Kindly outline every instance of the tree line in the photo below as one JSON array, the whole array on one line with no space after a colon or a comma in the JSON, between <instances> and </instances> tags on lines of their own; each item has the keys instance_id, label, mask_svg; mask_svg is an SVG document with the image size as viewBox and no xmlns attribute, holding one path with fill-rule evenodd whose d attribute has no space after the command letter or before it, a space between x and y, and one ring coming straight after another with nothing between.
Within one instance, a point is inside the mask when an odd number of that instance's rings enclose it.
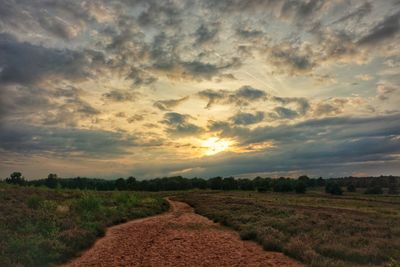
<instances>
[{"instance_id":1,"label":"tree line","mask_svg":"<svg viewBox=\"0 0 400 267\"><path fill-rule=\"evenodd\" d=\"M325 187L325 192L335 195L341 195L344 187L349 192L353 192L360 190L368 194L382 194L385 187L388 194L399 194L398 186L400 182L400 177L391 176L369 177L347 177L323 179L322 177L316 178L310 178L304 174L296 179L281 177L277 179L269 178L257 177L253 179L228 177L214 177L209 179L197 178L187 178L180 176L158 178L147 180L139 180L134 177L122 178L111 180L81 177L71 178L59 178L55 173L50 173L47 178L36 180L26 180L21 172L13 172L10 176L5 179L5 183L27 186L43 186L51 188L84 189L105 191L120 190L145 191L171 191L195 189L230 190L237 190L267 192L268 191L305 193L308 188L321 187Z\"/></svg>"}]
</instances>

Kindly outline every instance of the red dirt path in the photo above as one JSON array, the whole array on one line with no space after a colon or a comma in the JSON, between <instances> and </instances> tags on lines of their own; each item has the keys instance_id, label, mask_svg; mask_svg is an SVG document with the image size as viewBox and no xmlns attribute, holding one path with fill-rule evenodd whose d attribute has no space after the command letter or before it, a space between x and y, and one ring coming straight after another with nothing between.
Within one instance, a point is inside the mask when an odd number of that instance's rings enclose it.
<instances>
[{"instance_id":1,"label":"red dirt path","mask_svg":"<svg viewBox=\"0 0 400 267\"><path fill-rule=\"evenodd\" d=\"M170 212L163 214L133 221L112 227L107 230L106 236L98 240L95 245L80 256L64 266L72 267L79 266L174 266L291 266L295 267L303 265L287 257L281 253L267 252L255 243L248 241L242 241L237 233L226 229L206 218L193 212L192 208L185 203L168 200L172 208Z\"/></svg>"}]
</instances>

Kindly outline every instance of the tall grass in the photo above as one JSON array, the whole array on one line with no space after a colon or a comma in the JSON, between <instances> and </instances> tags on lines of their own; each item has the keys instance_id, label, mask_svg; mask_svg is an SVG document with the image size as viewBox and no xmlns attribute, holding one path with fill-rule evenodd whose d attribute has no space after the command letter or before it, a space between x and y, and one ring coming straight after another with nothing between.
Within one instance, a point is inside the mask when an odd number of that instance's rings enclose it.
<instances>
[{"instance_id":1,"label":"tall grass","mask_svg":"<svg viewBox=\"0 0 400 267\"><path fill-rule=\"evenodd\" d=\"M81 251L89 246L99 237L104 235L106 227L124 221L156 214L168 210L168 205L162 198L129 192L103 192L72 190L52 190L40 188L26 188L1 185L0 190L0 266L50 266L67 260L76 255Z\"/></svg>"},{"instance_id":2,"label":"tall grass","mask_svg":"<svg viewBox=\"0 0 400 267\"><path fill-rule=\"evenodd\" d=\"M267 250L280 251L311 266L368 266L393 264L400 261L400 198L385 203L384 197L375 201L376 197L366 200L365 195L359 198L354 194L351 199L344 199L316 194L308 194L301 196L293 194L259 193L215 193L207 194L183 194L179 198L193 206L197 212L238 231L243 240L253 240L259 243Z\"/></svg>"}]
</instances>

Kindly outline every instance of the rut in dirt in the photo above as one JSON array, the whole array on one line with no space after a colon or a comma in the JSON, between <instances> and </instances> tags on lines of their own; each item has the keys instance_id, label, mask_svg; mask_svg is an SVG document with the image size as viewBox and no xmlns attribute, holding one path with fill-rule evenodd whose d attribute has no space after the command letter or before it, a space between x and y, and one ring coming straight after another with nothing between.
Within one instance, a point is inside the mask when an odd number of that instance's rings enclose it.
<instances>
[{"instance_id":1,"label":"rut in dirt","mask_svg":"<svg viewBox=\"0 0 400 267\"><path fill-rule=\"evenodd\" d=\"M72 261L64 266L74 267L79 266L188 266L291 266L295 267L303 265L289 258L281 253L267 252L254 242L242 241L237 233L226 229L206 218L194 213L193 209L185 203L168 200L172 209L167 213L142 219L136 220L109 228L105 236L97 241L94 246Z\"/></svg>"}]
</instances>

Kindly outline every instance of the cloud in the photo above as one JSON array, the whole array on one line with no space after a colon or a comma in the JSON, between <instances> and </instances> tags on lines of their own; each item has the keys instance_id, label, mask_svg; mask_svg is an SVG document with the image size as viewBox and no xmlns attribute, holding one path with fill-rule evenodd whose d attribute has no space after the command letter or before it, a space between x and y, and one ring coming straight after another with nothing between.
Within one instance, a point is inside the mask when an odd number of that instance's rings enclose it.
<instances>
[{"instance_id":1,"label":"cloud","mask_svg":"<svg viewBox=\"0 0 400 267\"><path fill-rule=\"evenodd\" d=\"M203 158L178 162L160 163L156 169L163 173L192 168L186 175L211 177L217 174L225 176L232 175L236 176L247 175L251 177L256 173L281 172L286 173L292 171L306 172L314 176L327 176L340 174L349 175L356 169L375 169L374 175L391 170L395 170L399 163L398 154L400 150L400 143L398 137L400 133L400 127L397 122L400 118L398 113L397 115L361 118L343 117L312 120L291 125L284 125L273 127L260 127L253 130L245 130L241 127L231 129L221 133L221 137L234 137L239 140L241 145L246 146L264 142L268 140L274 144L261 151L237 154L232 152L229 156L215 155L212 160ZM143 167L142 172L150 169ZM229 127L226 123L224 127ZM225 123L221 122L220 126Z\"/></svg>"},{"instance_id":2,"label":"cloud","mask_svg":"<svg viewBox=\"0 0 400 267\"><path fill-rule=\"evenodd\" d=\"M70 79L83 79L87 74L82 67L87 65L84 57L81 53L65 49L59 50L31 44L24 42L19 42L12 36L8 34L0 33L0 66L2 66L2 70L0 73L0 83L6 84L9 83L30 84L34 84L51 75L58 75Z\"/></svg>"},{"instance_id":3,"label":"cloud","mask_svg":"<svg viewBox=\"0 0 400 267\"><path fill-rule=\"evenodd\" d=\"M115 156L127 153L127 148L135 145L135 137L124 135L120 133L98 130L49 127L44 127L26 124L1 124L0 139L2 140L0 148L6 151L11 152L33 154L65 156L74 155L80 156L89 155L92 157L102 157Z\"/></svg>"},{"instance_id":4,"label":"cloud","mask_svg":"<svg viewBox=\"0 0 400 267\"><path fill-rule=\"evenodd\" d=\"M209 27L211 26L205 24L201 24L197 29L195 33L196 40L195 38L195 44L202 44L208 42L212 40L217 36L218 30L218 24L210 25L213 27Z\"/></svg>"},{"instance_id":5,"label":"cloud","mask_svg":"<svg viewBox=\"0 0 400 267\"><path fill-rule=\"evenodd\" d=\"M283 107L277 107L274 109L275 113L270 113L269 116L275 119L293 119L299 116L299 114L295 111L291 109Z\"/></svg>"},{"instance_id":6,"label":"cloud","mask_svg":"<svg viewBox=\"0 0 400 267\"><path fill-rule=\"evenodd\" d=\"M270 99L271 100L285 105L293 103L297 106L297 110L299 114L304 115L307 113L310 108L310 106L309 102L306 98L296 97L283 97L271 96Z\"/></svg>"},{"instance_id":7,"label":"cloud","mask_svg":"<svg viewBox=\"0 0 400 267\"><path fill-rule=\"evenodd\" d=\"M383 101L388 100L391 95L395 92L399 90L399 88L391 84L385 83L379 83L377 86L377 91L379 100Z\"/></svg>"},{"instance_id":8,"label":"cloud","mask_svg":"<svg viewBox=\"0 0 400 267\"><path fill-rule=\"evenodd\" d=\"M169 111L173 108L186 101L189 97L187 96L185 97L184 97L177 99L161 100L154 102L153 106L163 111Z\"/></svg>"},{"instance_id":9,"label":"cloud","mask_svg":"<svg viewBox=\"0 0 400 267\"><path fill-rule=\"evenodd\" d=\"M222 90L216 90L208 89L201 91L197 94L200 98L205 99L208 101L206 108L211 108L214 104L218 103L223 104L233 104L237 106L244 106L248 105L252 102L261 100L266 99L267 95L264 91L254 88L250 86L243 86L238 89L234 91Z\"/></svg>"},{"instance_id":10,"label":"cloud","mask_svg":"<svg viewBox=\"0 0 400 267\"><path fill-rule=\"evenodd\" d=\"M145 118L145 116L141 114L135 114L135 115L128 117L127 120L128 123L131 123L139 121L143 121Z\"/></svg>"},{"instance_id":11,"label":"cloud","mask_svg":"<svg viewBox=\"0 0 400 267\"><path fill-rule=\"evenodd\" d=\"M386 39L388 39L396 35L398 32L400 28L400 12L398 12L385 18L376 25L365 35L358 41L358 44L363 46L368 45L374 45Z\"/></svg>"},{"instance_id":12,"label":"cloud","mask_svg":"<svg viewBox=\"0 0 400 267\"><path fill-rule=\"evenodd\" d=\"M81 28L71 23L67 22L60 18L59 17L50 15L46 10L43 10L40 14L38 18L39 23L43 28L44 29L53 34L57 37L68 40L73 38L76 37L81 30Z\"/></svg>"},{"instance_id":13,"label":"cloud","mask_svg":"<svg viewBox=\"0 0 400 267\"><path fill-rule=\"evenodd\" d=\"M102 95L104 100L108 101L117 102L134 101L137 99L138 95L138 93L129 91L127 90L120 90L114 89Z\"/></svg>"},{"instance_id":14,"label":"cloud","mask_svg":"<svg viewBox=\"0 0 400 267\"><path fill-rule=\"evenodd\" d=\"M259 111L253 114L251 113L240 112L231 117L230 120L236 125L248 125L258 123L264 120L264 112L261 112Z\"/></svg>"},{"instance_id":15,"label":"cloud","mask_svg":"<svg viewBox=\"0 0 400 267\"><path fill-rule=\"evenodd\" d=\"M189 122L191 118L191 116L174 112L169 112L164 114L164 118L161 122L161 123L166 125L166 127L165 131L169 134L173 136L180 137L191 136L199 134L203 132L204 130L200 127L196 125Z\"/></svg>"},{"instance_id":16,"label":"cloud","mask_svg":"<svg viewBox=\"0 0 400 267\"><path fill-rule=\"evenodd\" d=\"M356 75L355 78L362 81L368 81L373 79L373 76L368 74L358 74L360 75Z\"/></svg>"},{"instance_id":17,"label":"cloud","mask_svg":"<svg viewBox=\"0 0 400 267\"><path fill-rule=\"evenodd\" d=\"M367 15L371 13L373 9L373 5L369 2L366 2L364 3L354 10L334 21L332 24L341 23L345 22L349 20L354 20L358 23L363 18Z\"/></svg>"}]
</instances>

